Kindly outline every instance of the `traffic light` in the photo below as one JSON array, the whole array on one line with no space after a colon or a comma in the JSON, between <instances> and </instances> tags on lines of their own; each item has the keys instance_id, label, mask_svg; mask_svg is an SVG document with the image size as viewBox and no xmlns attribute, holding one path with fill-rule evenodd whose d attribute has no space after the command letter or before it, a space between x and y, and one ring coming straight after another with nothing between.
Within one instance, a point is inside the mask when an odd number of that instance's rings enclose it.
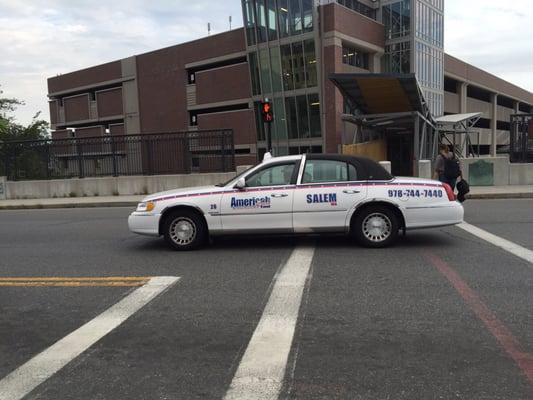
<instances>
[{"instance_id":1,"label":"traffic light","mask_svg":"<svg viewBox=\"0 0 533 400\"><path fill-rule=\"evenodd\" d=\"M272 106L269 100L267 98L266 100L261 102L261 110L263 122L267 123L271 123L272 122L274 117L273 115Z\"/></svg>"}]
</instances>

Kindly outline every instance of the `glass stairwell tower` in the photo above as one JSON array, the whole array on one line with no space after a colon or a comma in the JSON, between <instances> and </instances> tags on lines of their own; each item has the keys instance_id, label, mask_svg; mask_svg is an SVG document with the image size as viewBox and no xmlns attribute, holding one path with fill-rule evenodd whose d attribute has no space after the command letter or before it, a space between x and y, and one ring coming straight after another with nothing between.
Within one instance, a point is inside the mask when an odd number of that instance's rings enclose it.
<instances>
[{"instance_id":1,"label":"glass stairwell tower","mask_svg":"<svg viewBox=\"0 0 533 400\"><path fill-rule=\"evenodd\" d=\"M380 2L381 20L385 26L386 44L384 59L382 64L384 72L401 73L415 73L429 107L434 116L442 116L444 112L444 0L384 0Z\"/></svg>"},{"instance_id":2,"label":"glass stairwell tower","mask_svg":"<svg viewBox=\"0 0 533 400\"><path fill-rule=\"evenodd\" d=\"M247 55L250 69L252 97L255 107L256 124L258 135L258 150L259 158L266 148L264 128L259 110L260 101L265 98L269 98L273 105L274 121L272 125L272 144L275 155L298 154L306 152L321 152L323 140L321 130L317 62L315 44L316 22L316 0L242 0L243 18L246 35Z\"/></svg>"}]
</instances>

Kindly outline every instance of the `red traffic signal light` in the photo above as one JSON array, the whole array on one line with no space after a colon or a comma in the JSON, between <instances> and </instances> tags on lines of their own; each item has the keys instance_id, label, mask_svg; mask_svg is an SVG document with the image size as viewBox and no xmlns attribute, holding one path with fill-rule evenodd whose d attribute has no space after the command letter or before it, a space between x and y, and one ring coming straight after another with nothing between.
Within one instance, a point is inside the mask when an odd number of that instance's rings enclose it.
<instances>
[{"instance_id":1,"label":"red traffic signal light","mask_svg":"<svg viewBox=\"0 0 533 400\"><path fill-rule=\"evenodd\" d=\"M263 122L269 123L273 121L273 115L272 106L270 102L271 101L265 101L261 102L261 110Z\"/></svg>"}]
</instances>

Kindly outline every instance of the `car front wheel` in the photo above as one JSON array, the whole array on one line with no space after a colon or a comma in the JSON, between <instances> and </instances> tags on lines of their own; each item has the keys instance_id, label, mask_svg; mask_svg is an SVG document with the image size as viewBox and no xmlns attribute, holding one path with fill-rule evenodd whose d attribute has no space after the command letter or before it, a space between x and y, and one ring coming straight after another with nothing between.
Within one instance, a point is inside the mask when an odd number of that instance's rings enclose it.
<instances>
[{"instance_id":1,"label":"car front wheel","mask_svg":"<svg viewBox=\"0 0 533 400\"><path fill-rule=\"evenodd\" d=\"M363 246L377 248L385 247L393 244L397 239L399 228L398 218L392 210L386 207L380 206L370 206L362 210L356 217L352 226L352 232L356 238Z\"/></svg>"},{"instance_id":2,"label":"car front wheel","mask_svg":"<svg viewBox=\"0 0 533 400\"><path fill-rule=\"evenodd\" d=\"M166 217L164 223L164 229L163 233L166 241L174 250L192 250L201 246L205 241L207 234L207 228L203 219L194 212L184 211L175 211Z\"/></svg>"}]
</instances>

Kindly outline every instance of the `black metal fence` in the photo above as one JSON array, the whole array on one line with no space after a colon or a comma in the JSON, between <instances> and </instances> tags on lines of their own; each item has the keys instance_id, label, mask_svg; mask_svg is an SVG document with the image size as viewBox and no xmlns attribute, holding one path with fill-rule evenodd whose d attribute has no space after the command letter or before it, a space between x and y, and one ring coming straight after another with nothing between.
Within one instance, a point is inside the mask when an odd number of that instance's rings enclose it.
<instances>
[{"instance_id":1,"label":"black metal fence","mask_svg":"<svg viewBox=\"0 0 533 400\"><path fill-rule=\"evenodd\" d=\"M513 114L511 117L510 146L510 161L513 163L533 163L533 114Z\"/></svg>"},{"instance_id":2,"label":"black metal fence","mask_svg":"<svg viewBox=\"0 0 533 400\"><path fill-rule=\"evenodd\" d=\"M135 135L111 135L99 137L10 142L0 142L0 176L7 176L8 180L37 180L132 175L152 175L218 172L229 172L235 170L235 156L232 130L219 130L215 131L196 131Z\"/></svg>"}]
</instances>

